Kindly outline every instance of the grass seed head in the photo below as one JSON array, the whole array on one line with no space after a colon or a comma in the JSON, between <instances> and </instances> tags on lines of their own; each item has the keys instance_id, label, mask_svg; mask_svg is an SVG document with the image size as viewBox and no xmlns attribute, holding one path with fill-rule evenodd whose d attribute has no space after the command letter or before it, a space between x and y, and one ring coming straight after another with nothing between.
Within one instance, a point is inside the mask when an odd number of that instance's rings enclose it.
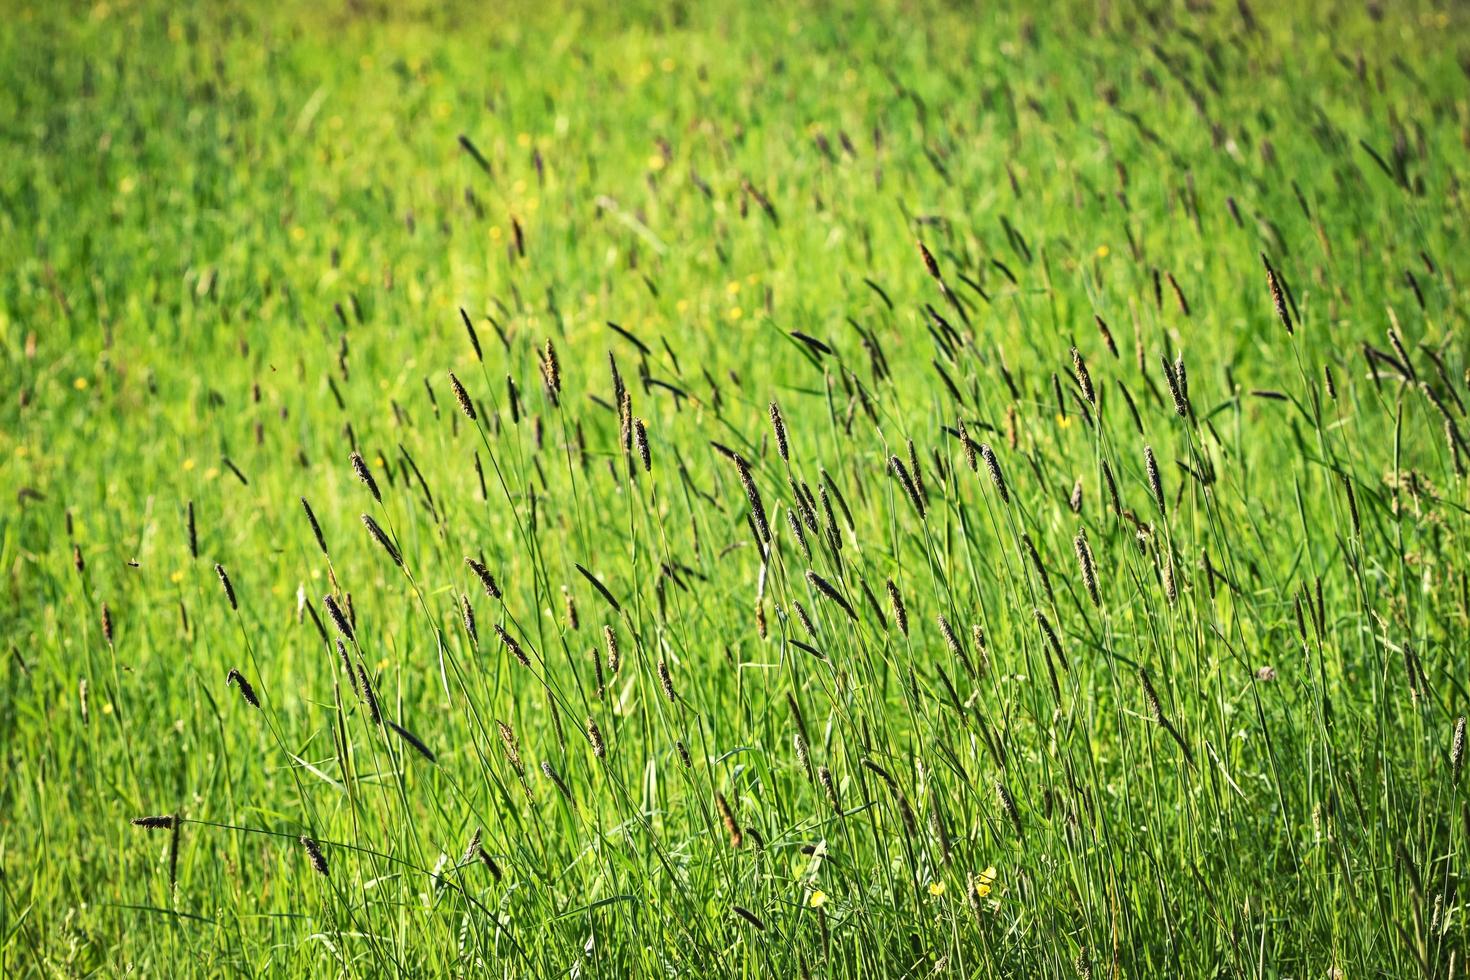
<instances>
[{"instance_id":1,"label":"grass seed head","mask_svg":"<svg viewBox=\"0 0 1470 980\"><path fill-rule=\"evenodd\" d=\"M886 583L886 587L895 618L901 633L907 636L909 632L909 624L907 610L901 594L895 583L890 578Z\"/></svg>"},{"instance_id":2,"label":"grass seed head","mask_svg":"<svg viewBox=\"0 0 1470 980\"><path fill-rule=\"evenodd\" d=\"M633 433L636 450L645 472L651 472L651 455L645 423L641 418L635 418L633 424Z\"/></svg>"},{"instance_id":3,"label":"grass seed head","mask_svg":"<svg viewBox=\"0 0 1470 980\"><path fill-rule=\"evenodd\" d=\"M357 477L367 488L375 500L381 504L382 497L377 483L368 466L359 452L352 452L350 458L351 464Z\"/></svg>"},{"instance_id":4,"label":"grass seed head","mask_svg":"<svg viewBox=\"0 0 1470 980\"><path fill-rule=\"evenodd\" d=\"M502 599L502 592L498 584L485 565L472 557L465 556L464 560L480 582L488 597L494 600Z\"/></svg>"},{"instance_id":5,"label":"grass seed head","mask_svg":"<svg viewBox=\"0 0 1470 980\"><path fill-rule=\"evenodd\" d=\"M361 514L361 520L370 535L397 566L403 567L404 563L401 554L385 532L371 515Z\"/></svg>"},{"instance_id":6,"label":"grass seed head","mask_svg":"<svg viewBox=\"0 0 1470 980\"><path fill-rule=\"evenodd\" d=\"M226 594L227 600L232 610L238 610L238 605L235 590L226 570L222 564L216 563L214 567L216 573Z\"/></svg>"},{"instance_id":7,"label":"grass seed head","mask_svg":"<svg viewBox=\"0 0 1470 980\"><path fill-rule=\"evenodd\" d=\"M1166 500L1163 489L1161 476L1157 461L1151 446L1145 446L1144 454L1145 458L1146 473L1152 496L1161 516L1167 516Z\"/></svg>"},{"instance_id":8,"label":"grass seed head","mask_svg":"<svg viewBox=\"0 0 1470 980\"><path fill-rule=\"evenodd\" d=\"M333 624L340 634L350 642L355 642L355 635L351 624L348 618L344 613L334 596L328 594L323 596L323 604Z\"/></svg>"},{"instance_id":9,"label":"grass seed head","mask_svg":"<svg viewBox=\"0 0 1470 980\"><path fill-rule=\"evenodd\" d=\"M1079 350L1074 345L1070 351L1073 362L1075 376L1080 389L1087 402L1096 406L1096 394L1090 373L1083 357Z\"/></svg>"},{"instance_id":10,"label":"grass seed head","mask_svg":"<svg viewBox=\"0 0 1470 980\"><path fill-rule=\"evenodd\" d=\"M329 554L321 527L306 497L301 497L300 500L317 544L325 557Z\"/></svg>"},{"instance_id":11,"label":"grass seed head","mask_svg":"<svg viewBox=\"0 0 1470 980\"><path fill-rule=\"evenodd\" d=\"M603 631L607 657L607 669L610 674L616 674L619 670L621 659L619 644L616 632L611 625L604 625Z\"/></svg>"},{"instance_id":12,"label":"grass seed head","mask_svg":"<svg viewBox=\"0 0 1470 980\"><path fill-rule=\"evenodd\" d=\"M310 862L314 870L324 877L329 876L329 868L325 857L317 841L303 834L299 839L308 856Z\"/></svg>"},{"instance_id":13,"label":"grass seed head","mask_svg":"<svg viewBox=\"0 0 1470 980\"><path fill-rule=\"evenodd\" d=\"M992 481L1003 503L1009 505L1010 497L1007 485L999 462L994 451L988 443L980 445L980 453Z\"/></svg>"},{"instance_id":14,"label":"grass seed head","mask_svg":"<svg viewBox=\"0 0 1470 980\"><path fill-rule=\"evenodd\" d=\"M724 795L716 791L715 800L719 814L729 836L731 848L739 849L743 842L743 834L736 820L734 813Z\"/></svg>"},{"instance_id":15,"label":"grass seed head","mask_svg":"<svg viewBox=\"0 0 1470 980\"><path fill-rule=\"evenodd\" d=\"M786 427L779 406L774 400L769 403L769 414L776 440L778 453L783 461L789 462L789 448Z\"/></svg>"},{"instance_id":16,"label":"grass seed head","mask_svg":"<svg viewBox=\"0 0 1470 980\"><path fill-rule=\"evenodd\" d=\"M509 652L525 667L531 667L531 661L519 641L509 633L501 625L496 624L494 628L498 637Z\"/></svg>"},{"instance_id":17,"label":"grass seed head","mask_svg":"<svg viewBox=\"0 0 1470 980\"><path fill-rule=\"evenodd\" d=\"M133 826L145 829L173 829L177 821L176 817L171 814L134 817L130 822Z\"/></svg>"},{"instance_id":18,"label":"grass seed head","mask_svg":"<svg viewBox=\"0 0 1470 980\"><path fill-rule=\"evenodd\" d=\"M463 385L453 372L447 372L455 398L463 414L472 422L477 421L477 413L472 401Z\"/></svg>"},{"instance_id":19,"label":"grass seed head","mask_svg":"<svg viewBox=\"0 0 1470 980\"><path fill-rule=\"evenodd\" d=\"M256 693L252 685L237 668L231 668L227 674L227 684L237 687L242 698L249 706L259 709L261 706Z\"/></svg>"},{"instance_id":20,"label":"grass seed head","mask_svg":"<svg viewBox=\"0 0 1470 980\"><path fill-rule=\"evenodd\" d=\"M1466 727L1466 716L1458 716L1454 729L1450 757L1453 782L1458 782L1463 768L1464 762Z\"/></svg>"},{"instance_id":21,"label":"grass seed head","mask_svg":"<svg viewBox=\"0 0 1470 980\"><path fill-rule=\"evenodd\" d=\"M1094 606L1101 606L1094 556L1084 530L1079 530L1074 540L1074 547L1085 588Z\"/></svg>"},{"instance_id":22,"label":"grass seed head","mask_svg":"<svg viewBox=\"0 0 1470 980\"><path fill-rule=\"evenodd\" d=\"M1270 295L1275 313L1289 335L1294 333L1293 323L1280 281L1276 272L1265 254L1261 252L1260 256L1265 269Z\"/></svg>"}]
</instances>

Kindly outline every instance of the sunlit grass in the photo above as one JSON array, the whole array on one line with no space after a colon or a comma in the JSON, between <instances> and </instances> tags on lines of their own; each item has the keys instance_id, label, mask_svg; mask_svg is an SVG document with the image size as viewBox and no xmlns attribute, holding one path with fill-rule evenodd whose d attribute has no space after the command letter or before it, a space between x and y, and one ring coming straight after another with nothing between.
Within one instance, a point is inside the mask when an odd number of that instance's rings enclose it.
<instances>
[{"instance_id":1,"label":"sunlit grass","mask_svg":"<svg viewBox=\"0 0 1470 980\"><path fill-rule=\"evenodd\" d=\"M0 555L8 572L0 714L0 973L20 975L1007 976L1450 976L1463 969L1467 931L1458 878L1470 819L1461 779L1467 626L1466 414L1464 14L1414 3L1010 7L672 5L219 9L150 3L18 8L1 29L0 333L10 393L0 418Z\"/></svg>"}]
</instances>

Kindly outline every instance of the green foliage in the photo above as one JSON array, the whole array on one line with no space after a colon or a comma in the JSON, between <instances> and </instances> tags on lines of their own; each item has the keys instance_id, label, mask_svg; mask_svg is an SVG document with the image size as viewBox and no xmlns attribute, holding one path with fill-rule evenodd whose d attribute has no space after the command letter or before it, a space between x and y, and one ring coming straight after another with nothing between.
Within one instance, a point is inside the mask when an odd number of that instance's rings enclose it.
<instances>
[{"instance_id":1,"label":"green foliage","mask_svg":"<svg viewBox=\"0 0 1470 980\"><path fill-rule=\"evenodd\" d=\"M0 31L0 358L10 385L0 413L4 658L0 673L0 972L8 975L901 976L1445 976L1465 967L1467 928L1459 881L1470 821L1462 780L1467 608L1466 176L1465 11L1407 4L1001 4L702 4L282 7L147 2L14 9ZM769 403L779 403L790 458L779 452ZM382 501L353 473L359 451Z\"/></svg>"}]
</instances>

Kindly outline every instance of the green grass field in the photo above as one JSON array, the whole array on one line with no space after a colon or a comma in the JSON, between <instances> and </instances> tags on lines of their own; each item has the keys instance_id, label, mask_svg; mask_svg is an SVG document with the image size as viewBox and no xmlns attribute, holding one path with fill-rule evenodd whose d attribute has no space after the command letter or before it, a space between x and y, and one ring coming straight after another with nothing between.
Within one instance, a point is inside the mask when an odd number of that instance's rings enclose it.
<instances>
[{"instance_id":1,"label":"green grass field","mask_svg":"<svg viewBox=\"0 0 1470 980\"><path fill-rule=\"evenodd\" d=\"M0 28L0 333L7 392L1 409L0 974L11 976L481 977L1458 977L1466 971L1470 805L1463 765L1470 613L1467 342L1470 12L1413 2L986 5L524 4L432 10L411 4L222 5L104 2L9 5Z\"/></svg>"}]
</instances>

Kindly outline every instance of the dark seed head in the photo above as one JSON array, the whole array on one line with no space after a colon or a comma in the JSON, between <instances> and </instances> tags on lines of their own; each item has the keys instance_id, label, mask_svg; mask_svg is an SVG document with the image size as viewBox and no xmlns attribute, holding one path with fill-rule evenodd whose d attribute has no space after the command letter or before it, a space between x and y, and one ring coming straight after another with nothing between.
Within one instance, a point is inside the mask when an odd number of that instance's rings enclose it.
<instances>
[{"instance_id":1,"label":"dark seed head","mask_svg":"<svg viewBox=\"0 0 1470 980\"><path fill-rule=\"evenodd\" d=\"M930 276L938 281L942 279L940 271L934 256L922 241L917 241L916 243L921 255L927 271Z\"/></svg>"},{"instance_id":2,"label":"dark seed head","mask_svg":"<svg viewBox=\"0 0 1470 980\"><path fill-rule=\"evenodd\" d=\"M311 864L315 871L325 877L329 875L328 865L324 855L318 843L311 837L302 834L300 841L307 854Z\"/></svg>"},{"instance_id":3,"label":"dark seed head","mask_svg":"<svg viewBox=\"0 0 1470 980\"><path fill-rule=\"evenodd\" d=\"M1146 472L1151 492L1161 515L1167 516L1166 501L1162 485L1161 476L1154 453L1151 446L1145 446L1145 456Z\"/></svg>"},{"instance_id":4,"label":"dark seed head","mask_svg":"<svg viewBox=\"0 0 1470 980\"><path fill-rule=\"evenodd\" d=\"M244 701L252 707L260 708L260 703L253 687L238 669L232 667L227 674L227 684L231 684L237 687Z\"/></svg>"},{"instance_id":5,"label":"dark seed head","mask_svg":"<svg viewBox=\"0 0 1470 980\"><path fill-rule=\"evenodd\" d=\"M502 592L495 580L484 564L467 555L464 560L479 580L486 593L490 598L498 600L502 597Z\"/></svg>"},{"instance_id":6,"label":"dark seed head","mask_svg":"<svg viewBox=\"0 0 1470 980\"><path fill-rule=\"evenodd\" d=\"M316 517L309 503L305 497L301 497L301 501L310 526L321 551L324 555L328 555L328 549L324 539L323 533Z\"/></svg>"},{"instance_id":7,"label":"dark seed head","mask_svg":"<svg viewBox=\"0 0 1470 980\"><path fill-rule=\"evenodd\" d=\"M461 608L463 621L466 632L473 646L478 646L478 634L474 609L467 595L461 595Z\"/></svg>"},{"instance_id":8,"label":"dark seed head","mask_svg":"<svg viewBox=\"0 0 1470 980\"><path fill-rule=\"evenodd\" d=\"M361 514L361 520L371 536L384 550L395 564L401 567L403 566L403 560L397 549L384 531L377 523L374 518L367 514Z\"/></svg>"},{"instance_id":9,"label":"dark seed head","mask_svg":"<svg viewBox=\"0 0 1470 980\"><path fill-rule=\"evenodd\" d=\"M524 667L531 667L531 661L519 642L501 626L498 623L495 627L495 632L504 645Z\"/></svg>"},{"instance_id":10,"label":"dark seed head","mask_svg":"<svg viewBox=\"0 0 1470 980\"><path fill-rule=\"evenodd\" d=\"M644 421L640 418L635 418L633 424L634 443L645 472L651 471L651 455Z\"/></svg>"},{"instance_id":11,"label":"dark seed head","mask_svg":"<svg viewBox=\"0 0 1470 980\"><path fill-rule=\"evenodd\" d=\"M558 356L552 341L549 337L545 343L542 359L542 367L544 384L549 398L553 405L558 405L562 386L560 367Z\"/></svg>"},{"instance_id":12,"label":"dark seed head","mask_svg":"<svg viewBox=\"0 0 1470 980\"><path fill-rule=\"evenodd\" d=\"M818 781L822 786L833 809L840 813L841 807L834 776L827 767L822 766L817 769Z\"/></svg>"},{"instance_id":13,"label":"dark seed head","mask_svg":"<svg viewBox=\"0 0 1470 980\"><path fill-rule=\"evenodd\" d=\"M749 910L737 905L731 907L739 916L759 931L765 931L766 927L763 921L754 913Z\"/></svg>"},{"instance_id":14,"label":"dark seed head","mask_svg":"<svg viewBox=\"0 0 1470 980\"><path fill-rule=\"evenodd\" d=\"M224 589L227 599L232 610L238 610L238 606L235 591L227 572L222 564L216 563L214 567Z\"/></svg>"},{"instance_id":15,"label":"dark seed head","mask_svg":"<svg viewBox=\"0 0 1470 980\"><path fill-rule=\"evenodd\" d=\"M1006 482L998 460L993 450L989 444L981 444L980 449L981 455L994 485L1001 498L1003 503L1009 504L1009 494Z\"/></svg>"},{"instance_id":16,"label":"dark seed head","mask_svg":"<svg viewBox=\"0 0 1470 980\"><path fill-rule=\"evenodd\" d=\"M173 829L177 818L171 814L165 815L152 815L133 818L130 822L134 826L146 829Z\"/></svg>"},{"instance_id":17,"label":"dark seed head","mask_svg":"<svg viewBox=\"0 0 1470 980\"><path fill-rule=\"evenodd\" d=\"M1096 395L1091 376L1086 364L1079 350L1074 346L1071 351L1075 375L1080 389L1085 399L1091 404L1096 405Z\"/></svg>"},{"instance_id":18,"label":"dark seed head","mask_svg":"<svg viewBox=\"0 0 1470 980\"><path fill-rule=\"evenodd\" d=\"M1074 541L1074 546L1085 587L1091 600L1096 607L1101 605L1094 558L1091 548L1084 531L1079 531Z\"/></svg>"},{"instance_id":19,"label":"dark seed head","mask_svg":"<svg viewBox=\"0 0 1470 980\"><path fill-rule=\"evenodd\" d=\"M890 470L898 481L921 519L925 517L926 510L924 500L917 486L908 470L901 459L896 455L891 455L889 462Z\"/></svg>"},{"instance_id":20,"label":"dark seed head","mask_svg":"<svg viewBox=\"0 0 1470 980\"><path fill-rule=\"evenodd\" d=\"M465 388L453 372L449 372L448 375L455 398L461 410L470 421L477 421L477 414L473 404Z\"/></svg>"},{"instance_id":21,"label":"dark seed head","mask_svg":"<svg viewBox=\"0 0 1470 980\"><path fill-rule=\"evenodd\" d=\"M769 413L775 436L778 452L783 461L789 461L789 449L787 433L781 411L777 403L773 400L769 405Z\"/></svg>"},{"instance_id":22,"label":"dark seed head","mask_svg":"<svg viewBox=\"0 0 1470 980\"><path fill-rule=\"evenodd\" d=\"M353 452L350 457L352 466L357 477L368 489L376 501L381 503L382 499L378 486L373 476L361 454L357 452Z\"/></svg>"},{"instance_id":23,"label":"dark seed head","mask_svg":"<svg viewBox=\"0 0 1470 980\"><path fill-rule=\"evenodd\" d=\"M1292 319L1276 272L1263 252L1261 258L1266 272L1269 290L1275 312L1289 335L1294 333Z\"/></svg>"},{"instance_id":24,"label":"dark seed head","mask_svg":"<svg viewBox=\"0 0 1470 980\"><path fill-rule=\"evenodd\" d=\"M330 594L323 596L323 605L337 630L350 642L355 642L354 632L351 624L334 597Z\"/></svg>"},{"instance_id":25,"label":"dark seed head","mask_svg":"<svg viewBox=\"0 0 1470 980\"><path fill-rule=\"evenodd\" d=\"M900 630L904 635L908 635L909 629L907 610L901 594L895 583L891 579L886 581L886 587L895 618Z\"/></svg>"}]
</instances>

